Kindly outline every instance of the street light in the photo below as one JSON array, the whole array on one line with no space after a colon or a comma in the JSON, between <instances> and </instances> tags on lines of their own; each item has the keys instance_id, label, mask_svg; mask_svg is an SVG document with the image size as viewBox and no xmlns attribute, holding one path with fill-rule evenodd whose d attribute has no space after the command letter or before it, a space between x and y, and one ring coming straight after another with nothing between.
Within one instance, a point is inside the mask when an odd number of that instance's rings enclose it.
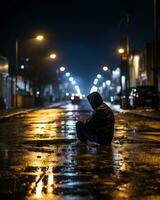
<instances>
[{"instance_id":1,"label":"street light","mask_svg":"<svg viewBox=\"0 0 160 200\"><path fill-rule=\"evenodd\" d=\"M103 66L103 71L107 71L108 69L108 67L107 66Z\"/></svg>"},{"instance_id":2,"label":"street light","mask_svg":"<svg viewBox=\"0 0 160 200\"><path fill-rule=\"evenodd\" d=\"M121 96L122 101L121 102L121 107L124 108L128 108L129 104L128 93L128 88L130 84L129 83L129 75L128 71L129 71L128 67L130 66L128 64L129 54L126 46L126 49L122 48L120 48L119 47L118 52L121 56L120 55L121 59L120 72L120 78L121 92L120 96ZM122 99L123 93L123 88L126 88L124 89L125 91L125 100L124 98ZM123 64L125 64L124 66L123 68Z\"/></svg>"},{"instance_id":3,"label":"street light","mask_svg":"<svg viewBox=\"0 0 160 200\"><path fill-rule=\"evenodd\" d=\"M122 76L122 58L124 54L125 51L124 48L120 48L119 47L118 52L120 55L120 61L121 59L120 63L121 61L120 66L120 85L121 89L120 92L121 104L120 102L122 108L122 98L123 90L122 92L123 87L122 87L124 84L124 76Z\"/></svg>"},{"instance_id":4,"label":"street light","mask_svg":"<svg viewBox=\"0 0 160 200\"><path fill-rule=\"evenodd\" d=\"M19 61L19 39L16 38L16 69L15 73L16 71L15 78L16 89L15 94L15 106L17 109L18 105L18 86L17 85L18 79L17 75L18 76ZM36 40L41 41L45 38L44 37L43 35L37 35L35 38Z\"/></svg>"},{"instance_id":5,"label":"street light","mask_svg":"<svg viewBox=\"0 0 160 200\"><path fill-rule=\"evenodd\" d=\"M69 80L71 82L75 79L72 77L70 77Z\"/></svg>"},{"instance_id":6,"label":"street light","mask_svg":"<svg viewBox=\"0 0 160 200\"><path fill-rule=\"evenodd\" d=\"M107 86L110 86L111 85L111 81L109 80L107 80L106 83Z\"/></svg>"},{"instance_id":7,"label":"street light","mask_svg":"<svg viewBox=\"0 0 160 200\"><path fill-rule=\"evenodd\" d=\"M98 81L97 77L96 79L95 77L93 84L96 85L97 85Z\"/></svg>"},{"instance_id":8,"label":"street light","mask_svg":"<svg viewBox=\"0 0 160 200\"><path fill-rule=\"evenodd\" d=\"M36 39L40 41L44 39L44 36L42 35L38 35L37 34Z\"/></svg>"},{"instance_id":9,"label":"street light","mask_svg":"<svg viewBox=\"0 0 160 200\"><path fill-rule=\"evenodd\" d=\"M71 76L70 75L69 71L68 73L67 71L65 75L67 76L65 77L67 77Z\"/></svg>"},{"instance_id":10,"label":"street light","mask_svg":"<svg viewBox=\"0 0 160 200\"><path fill-rule=\"evenodd\" d=\"M25 68L24 65L20 65L22 66L19 68L24 69Z\"/></svg>"},{"instance_id":11,"label":"street light","mask_svg":"<svg viewBox=\"0 0 160 200\"><path fill-rule=\"evenodd\" d=\"M103 68L102 68L105 73L106 71L109 75L109 78L112 79L112 72L107 66L103 66Z\"/></svg>"},{"instance_id":12,"label":"street light","mask_svg":"<svg viewBox=\"0 0 160 200\"><path fill-rule=\"evenodd\" d=\"M106 87L106 82L105 85L103 82L102 84L102 85L103 90L104 88L103 93L105 100L109 101L110 99L110 91L109 87ZM105 74L104 75L105 78L108 79L112 80L112 72L109 68L108 66L103 66L102 69L103 70Z\"/></svg>"},{"instance_id":13,"label":"street light","mask_svg":"<svg viewBox=\"0 0 160 200\"><path fill-rule=\"evenodd\" d=\"M73 84L71 85L75 85L76 83L76 81L74 80L70 82Z\"/></svg>"},{"instance_id":14,"label":"street light","mask_svg":"<svg viewBox=\"0 0 160 200\"><path fill-rule=\"evenodd\" d=\"M99 79L103 76L101 74L97 74L97 78Z\"/></svg>"},{"instance_id":15,"label":"street light","mask_svg":"<svg viewBox=\"0 0 160 200\"><path fill-rule=\"evenodd\" d=\"M56 54L52 53L48 56L52 59L55 59L56 58Z\"/></svg>"},{"instance_id":16,"label":"street light","mask_svg":"<svg viewBox=\"0 0 160 200\"><path fill-rule=\"evenodd\" d=\"M126 51L122 48L119 48L118 51L119 54L122 54Z\"/></svg>"},{"instance_id":17,"label":"street light","mask_svg":"<svg viewBox=\"0 0 160 200\"><path fill-rule=\"evenodd\" d=\"M60 67L60 71L62 72L65 71L65 67L61 66L63 67Z\"/></svg>"}]
</instances>

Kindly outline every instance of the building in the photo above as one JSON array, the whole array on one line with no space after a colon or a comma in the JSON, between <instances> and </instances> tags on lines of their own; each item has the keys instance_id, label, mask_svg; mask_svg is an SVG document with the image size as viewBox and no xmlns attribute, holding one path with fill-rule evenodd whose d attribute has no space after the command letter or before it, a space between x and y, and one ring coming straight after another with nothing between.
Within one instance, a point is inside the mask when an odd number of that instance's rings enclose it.
<instances>
[{"instance_id":1,"label":"building","mask_svg":"<svg viewBox=\"0 0 160 200\"><path fill-rule=\"evenodd\" d=\"M12 104L12 80L10 76L9 75L9 66L7 58L3 56L0 56L0 109L6 109L11 108Z\"/></svg>"},{"instance_id":2,"label":"building","mask_svg":"<svg viewBox=\"0 0 160 200\"><path fill-rule=\"evenodd\" d=\"M141 50L136 53L131 55L129 60L129 64L130 82L130 86L132 87L138 85L154 85L154 48L154 44L152 43L146 43L145 47ZM157 45L157 50L158 66L160 69L160 44ZM160 80L160 75L159 73L155 75L157 75L159 80ZM160 84L159 82L159 87L160 87Z\"/></svg>"}]
</instances>

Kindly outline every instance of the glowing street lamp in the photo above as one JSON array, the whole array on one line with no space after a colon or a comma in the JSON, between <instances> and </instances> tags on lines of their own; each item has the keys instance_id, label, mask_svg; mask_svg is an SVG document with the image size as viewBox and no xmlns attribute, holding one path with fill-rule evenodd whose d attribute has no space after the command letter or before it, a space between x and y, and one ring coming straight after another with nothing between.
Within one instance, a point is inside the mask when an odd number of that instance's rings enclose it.
<instances>
[{"instance_id":1,"label":"glowing street lamp","mask_svg":"<svg viewBox=\"0 0 160 200\"><path fill-rule=\"evenodd\" d=\"M16 88L15 99L15 106L17 109L18 105L18 88L17 84L18 80L17 79L18 74L19 62L19 58L18 60L19 56L19 40L17 37L15 42L16 52L16 64L15 79ZM35 39L39 41L41 41L45 38L44 37L43 35L37 35L37 36L32 39ZM21 65L21 69L24 69L23 65L22 67ZM28 57L26 61L28 62L29 61Z\"/></svg>"},{"instance_id":2,"label":"glowing street lamp","mask_svg":"<svg viewBox=\"0 0 160 200\"><path fill-rule=\"evenodd\" d=\"M52 59L55 59L56 58L56 54L53 53L48 56Z\"/></svg>"},{"instance_id":3,"label":"glowing street lamp","mask_svg":"<svg viewBox=\"0 0 160 200\"><path fill-rule=\"evenodd\" d=\"M71 85L75 85L76 83L76 81L74 79L71 83L73 84Z\"/></svg>"},{"instance_id":4,"label":"glowing street lamp","mask_svg":"<svg viewBox=\"0 0 160 200\"><path fill-rule=\"evenodd\" d=\"M65 75L67 76L65 77L67 77L71 76L70 75L69 71L68 73L67 71Z\"/></svg>"},{"instance_id":5,"label":"glowing street lamp","mask_svg":"<svg viewBox=\"0 0 160 200\"><path fill-rule=\"evenodd\" d=\"M124 48L119 48L118 51L119 54L123 54L125 52Z\"/></svg>"},{"instance_id":6,"label":"glowing street lamp","mask_svg":"<svg viewBox=\"0 0 160 200\"><path fill-rule=\"evenodd\" d=\"M20 65L22 66L19 68L24 69L25 68L24 65Z\"/></svg>"},{"instance_id":7,"label":"glowing street lamp","mask_svg":"<svg viewBox=\"0 0 160 200\"><path fill-rule=\"evenodd\" d=\"M107 66L103 66L103 71L107 71L108 69L108 67Z\"/></svg>"},{"instance_id":8,"label":"glowing street lamp","mask_svg":"<svg viewBox=\"0 0 160 200\"><path fill-rule=\"evenodd\" d=\"M70 77L69 80L70 81L72 82L74 79L73 77Z\"/></svg>"},{"instance_id":9,"label":"glowing street lamp","mask_svg":"<svg viewBox=\"0 0 160 200\"><path fill-rule=\"evenodd\" d=\"M70 93L66 92L66 96L69 96L69 94Z\"/></svg>"},{"instance_id":10,"label":"glowing street lamp","mask_svg":"<svg viewBox=\"0 0 160 200\"><path fill-rule=\"evenodd\" d=\"M103 76L101 74L97 74L97 78L99 79Z\"/></svg>"},{"instance_id":11,"label":"glowing street lamp","mask_svg":"<svg viewBox=\"0 0 160 200\"><path fill-rule=\"evenodd\" d=\"M40 41L44 39L44 36L42 35L38 35L37 34L36 39Z\"/></svg>"},{"instance_id":12,"label":"glowing street lamp","mask_svg":"<svg viewBox=\"0 0 160 200\"><path fill-rule=\"evenodd\" d=\"M111 81L109 80L107 80L106 83L107 86L110 86L111 85Z\"/></svg>"},{"instance_id":13,"label":"glowing street lamp","mask_svg":"<svg viewBox=\"0 0 160 200\"><path fill-rule=\"evenodd\" d=\"M118 52L121 56L121 60L120 73L120 83L121 89L120 94L122 98L123 92L125 96L125 99L121 99L125 102L121 102L121 107L128 108L129 101L128 92L129 76L128 70L130 69L128 69L129 65L128 67L129 51L129 46L127 41L127 45L126 43L127 46L126 49L122 48L120 48L119 47ZM125 71L124 74L123 76L122 73L123 64L125 61L124 70ZM125 88L124 90L122 89Z\"/></svg>"},{"instance_id":14,"label":"glowing street lamp","mask_svg":"<svg viewBox=\"0 0 160 200\"><path fill-rule=\"evenodd\" d=\"M93 83L96 85L98 83L98 79L97 78L93 80L95 81Z\"/></svg>"},{"instance_id":15,"label":"glowing street lamp","mask_svg":"<svg viewBox=\"0 0 160 200\"><path fill-rule=\"evenodd\" d=\"M65 71L65 67L61 66L63 67L60 67L60 71L62 72Z\"/></svg>"}]
</instances>

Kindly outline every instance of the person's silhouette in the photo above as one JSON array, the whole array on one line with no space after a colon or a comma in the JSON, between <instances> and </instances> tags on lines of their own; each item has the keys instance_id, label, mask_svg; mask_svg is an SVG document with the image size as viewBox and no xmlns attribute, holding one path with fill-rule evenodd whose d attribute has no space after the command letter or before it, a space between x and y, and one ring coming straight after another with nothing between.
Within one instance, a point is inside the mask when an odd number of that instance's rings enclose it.
<instances>
[{"instance_id":1,"label":"person's silhouette","mask_svg":"<svg viewBox=\"0 0 160 200\"><path fill-rule=\"evenodd\" d=\"M85 123L79 121L76 123L76 127L77 135L78 139L82 142L86 142L88 140L95 142L102 145L110 145L113 138L114 132L114 123L115 121L113 112L109 106L104 103L102 98L100 94L97 92L93 92L87 96L87 98L94 111L92 115L87 119Z\"/></svg>"}]
</instances>

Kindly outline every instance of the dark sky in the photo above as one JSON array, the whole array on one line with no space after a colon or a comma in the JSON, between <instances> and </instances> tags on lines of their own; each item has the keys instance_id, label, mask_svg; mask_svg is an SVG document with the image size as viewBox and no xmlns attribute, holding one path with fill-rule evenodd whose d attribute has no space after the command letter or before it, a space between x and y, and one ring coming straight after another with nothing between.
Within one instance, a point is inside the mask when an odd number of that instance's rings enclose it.
<instances>
[{"instance_id":1,"label":"dark sky","mask_svg":"<svg viewBox=\"0 0 160 200\"><path fill-rule=\"evenodd\" d=\"M50 37L50 44L57 52L59 56L59 60L58 62L66 66L81 82L83 87L90 89L91 84L96 73L101 71L100 67L106 64L111 67L119 65L119 61L116 49L119 45L121 40L124 36L125 32L124 16L128 13L130 17L130 29L129 33L130 41L130 47L131 51L135 51L144 46L145 42L153 40L153 0L112 0L100 1L102 0L94 1L77 1L46 1L31 1L21 1L21 4L17 1L7 2L5 0L5 5L1 9L0 15L1 21L0 54L9 55L7 51L11 51L10 44L9 42L16 37L25 37L39 31L45 31Z\"/></svg>"}]
</instances>

